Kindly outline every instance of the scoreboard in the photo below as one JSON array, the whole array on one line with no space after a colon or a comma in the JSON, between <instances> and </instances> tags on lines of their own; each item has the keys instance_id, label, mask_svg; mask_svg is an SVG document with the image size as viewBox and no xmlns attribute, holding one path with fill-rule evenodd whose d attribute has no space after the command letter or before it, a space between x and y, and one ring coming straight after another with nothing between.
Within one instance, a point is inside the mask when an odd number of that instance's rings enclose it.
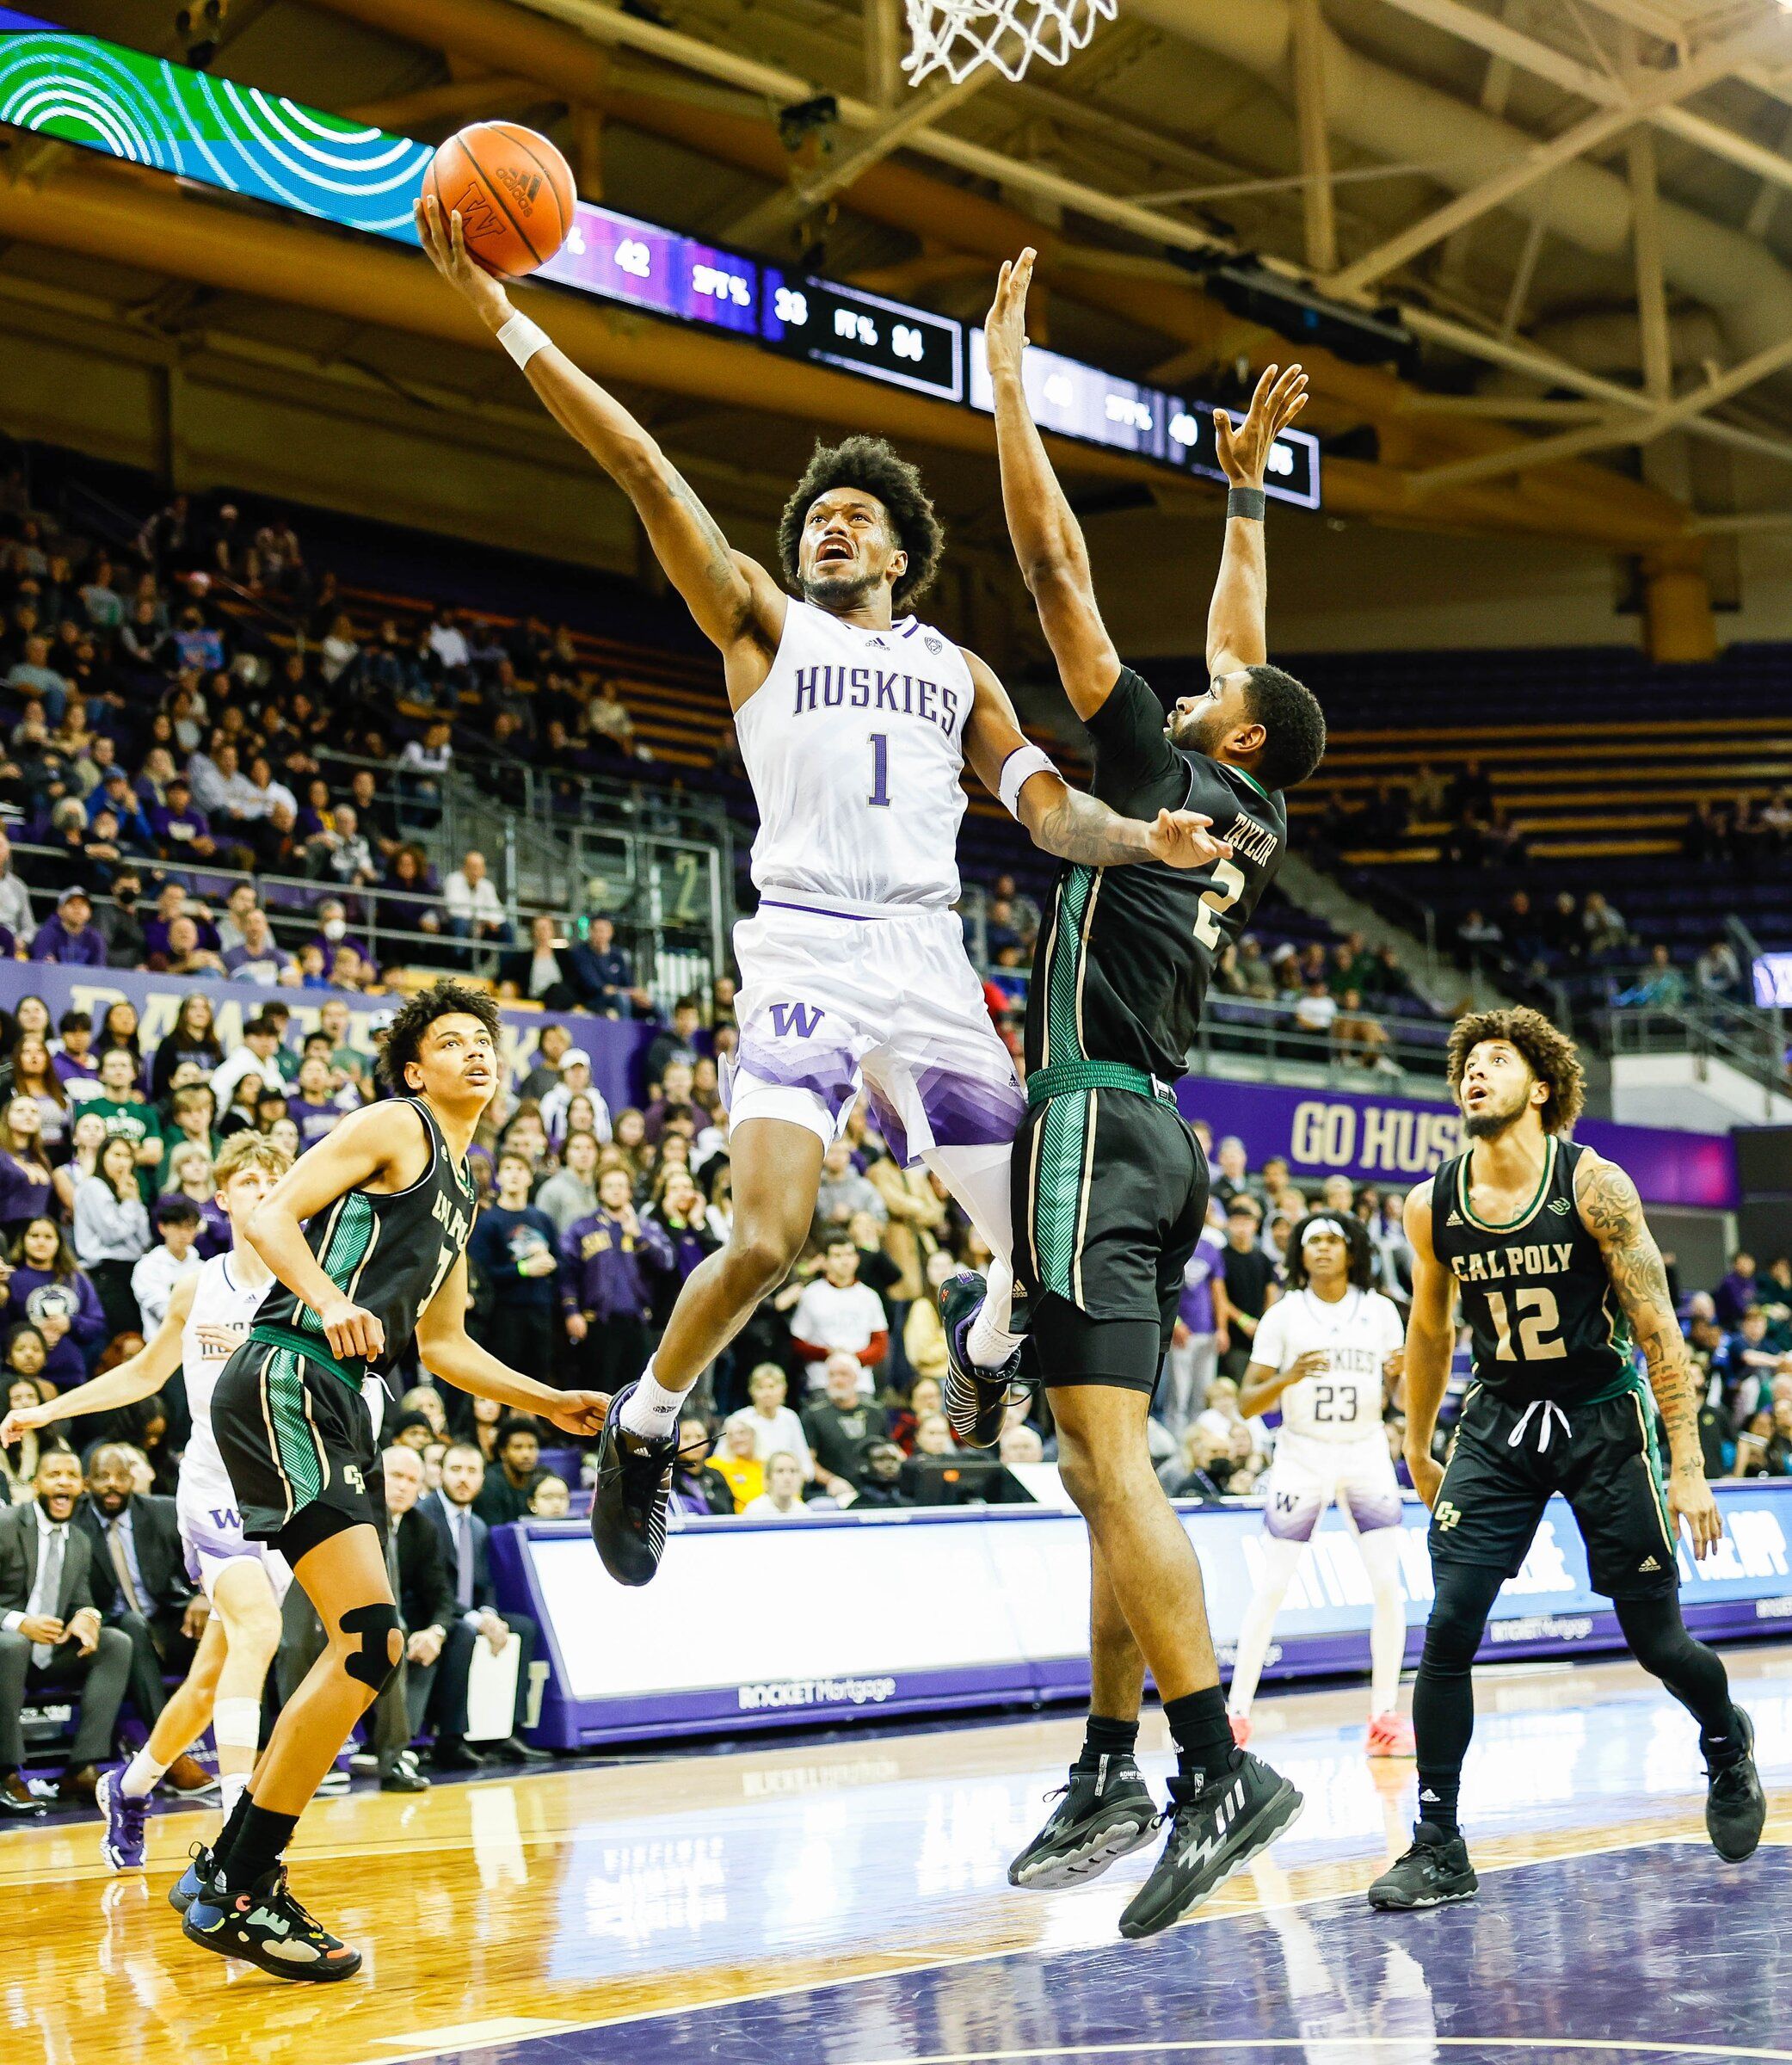
<instances>
[{"instance_id":1,"label":"scoreboard","mask_svg":"<svg viewBox=\"0 0 1792 2065\"><path fill-rule=\"evenodd\" d=\"M50 23L0 3L0 122L393 242L416 243L410 212L432 154L430 146ZM770 350L985 412L992 406L979 327L810 274L786 271L650 222L582 200L563 247L535 276L562 289L640 309L667 319L727 332ZM1024 360L1028 395L1041 426L1065 437L1136 455L1173 470L1218 479L1210 404L1138 385L1064 355L1033 348ZM1312 435L1290 429L1272 451L1267 493L1305 508L1321 504L1319 446Z\"/></svg>"}]
</instances>

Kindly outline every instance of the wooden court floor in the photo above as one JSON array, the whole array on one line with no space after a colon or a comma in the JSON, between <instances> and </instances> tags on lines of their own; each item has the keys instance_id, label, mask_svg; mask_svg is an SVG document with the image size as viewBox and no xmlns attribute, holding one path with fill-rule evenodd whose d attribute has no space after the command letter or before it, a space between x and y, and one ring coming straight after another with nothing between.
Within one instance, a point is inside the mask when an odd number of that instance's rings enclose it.
<instances>
[{"instance_id":1,"label":"wooden court floor","mask_svg":"<svg viewBox=\"0 0 1792 2065\"><path fill-rule=\"evenodd\" d=\"M294 1889L367 1956L359 1978L333 1988L284 1984L188 1945L164 1896L194 1840L216 1828L215 1815L176 1808L151 1819L148 1872L114 1878L99 1859L96 1823L0 1829L0 2060L16 2065L351 2065L434 2057L503 2065L704 2059L719 2065L895 2065L895 2061L1309 2057L1338 2065L1524 2061L1792 2059L1792 1646L1729 1652L1772 1804L1767 1844L1750 1865L1724 1867L1705 1844L1693 1723L1629 1663L1501 1667L1477 1677L1480 1723L1463 1805L1484 1889L1479 1902L1426 1916L1373 1917L1360 1891L1405 1841L1414 1809L1411 1766L1363 1758L1360 1692L1285 1695L1260 1703L1256 1748L1297 1782L1308 1805L1278 1848L1185 1925L1145 1945L1121 1944L1115 1922L1148 1861L1142 1855L1075 1892L1024 1895L1006 1884L1007 1859L1038 1823L1080 1736L1075 1720L1056 1718L787 1744L445 1784L422 1796L353 1795L316 1805L292 1854ZM1170 1768L1161 1716L1150 1716L1142 1748L1155 1776Z\"/></svg>"}]
</instances>

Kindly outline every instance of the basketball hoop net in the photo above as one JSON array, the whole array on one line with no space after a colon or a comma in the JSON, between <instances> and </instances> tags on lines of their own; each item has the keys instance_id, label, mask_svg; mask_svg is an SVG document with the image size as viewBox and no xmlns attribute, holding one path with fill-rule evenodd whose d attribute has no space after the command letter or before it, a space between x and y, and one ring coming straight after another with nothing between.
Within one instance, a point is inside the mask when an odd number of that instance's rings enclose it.
<instances>
[{"instance_id":1,"label":"basketball hoop net","mask_svg":"<svg viewBox=\"0 0 1792 2065\"><path fill-rule=\"evenodd\" d=\"M912 85L918 85L933 71L943 69L955 85L982 65L993 65L1011 81L1019 81L1034 55L1058 66L1088 44L1099 20L1115 18L1118 0L905 0L912 46L901 63Z\"/></svg>"}]
</instances>

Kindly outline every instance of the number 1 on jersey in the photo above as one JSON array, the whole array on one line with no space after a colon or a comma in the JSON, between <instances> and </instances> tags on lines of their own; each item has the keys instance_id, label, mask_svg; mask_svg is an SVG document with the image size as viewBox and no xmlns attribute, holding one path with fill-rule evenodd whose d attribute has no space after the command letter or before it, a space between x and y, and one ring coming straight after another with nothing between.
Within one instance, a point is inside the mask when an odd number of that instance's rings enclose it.
<instances>
[{"instance_id":1,"label":"number 1 on jersey","mask_svg":"<svg viewBox=\"0 0 1792 2065\"><path fill-rule=\"evenodd\" d=\"M888 790L888 739L885 734L875 734L871 736L873 774L871 792L867 800L869 807L888 807L890 800Z\"/></svg>"}]
</instances>

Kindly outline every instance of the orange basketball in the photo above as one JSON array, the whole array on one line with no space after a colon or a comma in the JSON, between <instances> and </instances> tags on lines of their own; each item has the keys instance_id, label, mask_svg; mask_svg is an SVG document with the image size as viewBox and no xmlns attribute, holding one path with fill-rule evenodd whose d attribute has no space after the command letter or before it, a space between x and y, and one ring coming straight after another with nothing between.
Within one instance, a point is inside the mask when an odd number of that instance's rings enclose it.
<instances>
[{"instance_id":1,"label":"orange basketball","mask_svg":"<svg viewBox=\"0 0 1792 2065\"><path fill-rule=\"evenodd\" d=\"M516 280L532 273L556 254L573 225L576 194L571 170L550 139L519 124L495 120L467 126L439 146L425 174L424 192L437 198L445 225L453 211L460 213L467 252L486 269L502 279Z\"/></svg>"}]
</instances>

